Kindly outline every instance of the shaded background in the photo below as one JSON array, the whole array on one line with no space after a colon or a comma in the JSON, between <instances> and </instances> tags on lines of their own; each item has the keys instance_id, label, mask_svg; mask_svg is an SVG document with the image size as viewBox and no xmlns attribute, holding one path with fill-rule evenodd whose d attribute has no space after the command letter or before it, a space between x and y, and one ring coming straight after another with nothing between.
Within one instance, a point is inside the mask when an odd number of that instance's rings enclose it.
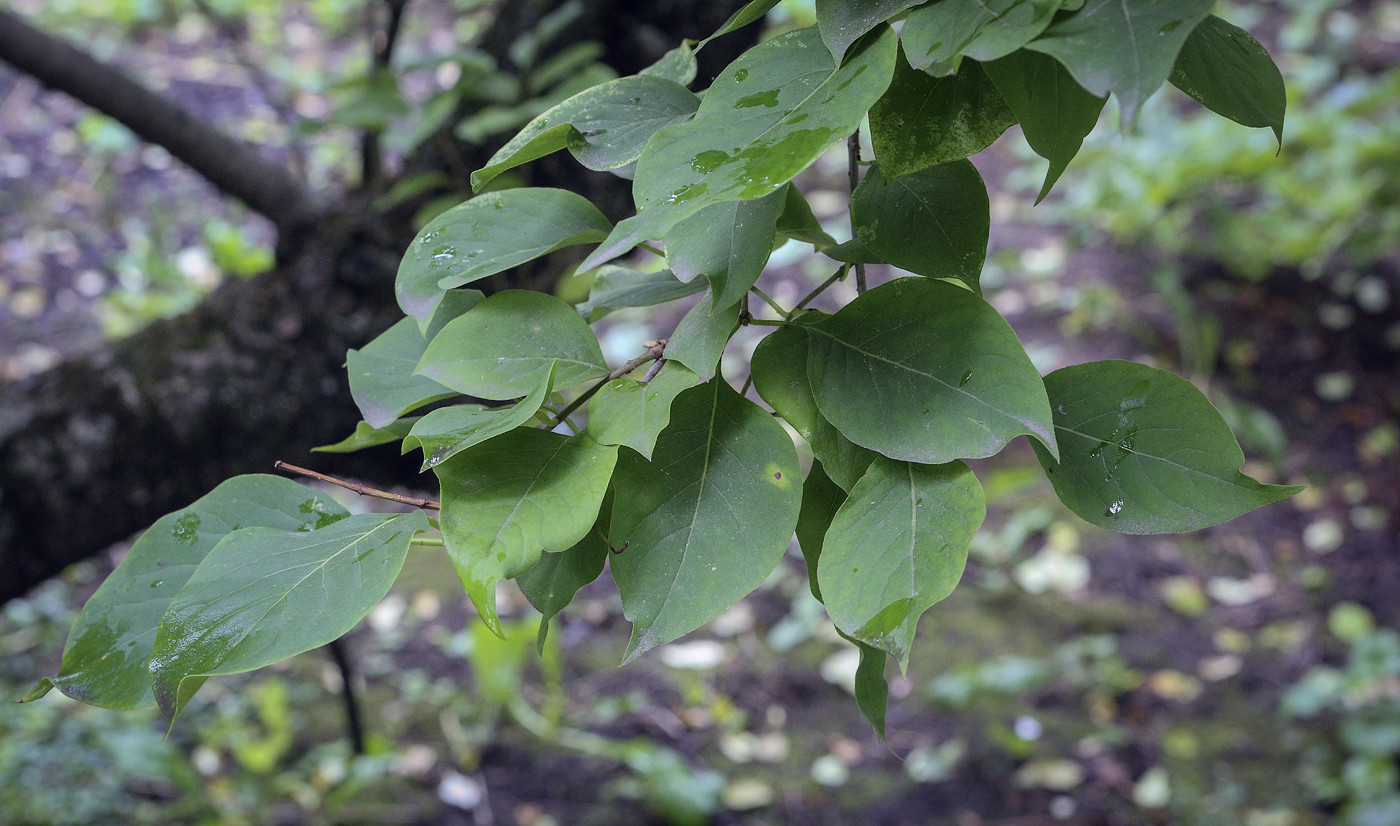
<instances>
[{"instance_id":1,"label":"shaded background","mask_svg":"<svg viewBox=\"0 0 1400 826\"><path fill-rule=\"evenodd\" d=\"M1309 484L1300 496L1204 532L1151 538L1118 536L1080 522L1059 505L1023 440L974 468L988 490L989 514L958 592L926 614L908 675L892 678L888 749L875 738L850 697L857 653L837 637L808 591L796 549L757 593L702 629L619 670L628 630L610 581L591 585L565 613L543 659L534 654L535 616L517 592L501 592L508 641L483 631L442 555L416 548L392 593L348 639L360 670L370 754L352 758L338 701L340 674L322 652L205 687L167 741L157 714L90 709L53 694L30 706L0 705L0 822L7 824L171 823L756 824L1392 824L1400 821L1400 539L1400 311L1400 2L1222 3L1215 12L1253 32L1275 55L1291 92L1284 147L1277 157L1270 133L1232 125L1166 88L1151 100L1135 135L1119 135L1114 104L1048 201L1030 208L1044 170L1014 129L974 161L991 189L993 230L983 285L1043 371L1103 357L1139 359L1191 377L1224 409L1261 481ZM198 303L215 285L264 271L273 263L274 228L111 120L0 67L0 379L19 380ZM415 1L400 42L396 88L367 83L362 0L174 2L170 0L14 2L29 20L86 45L325 187L352 186L359 178L359 129L381 126L392 173L433 124L435 102L479 65L467 47L493 20L493 4ZM72 617L123 553L121 545L0 608L0 697L17 698L56 667ZM599 332L609 359L620 362L671 329L685 305L613 314ZM832 265L792 244L778 251L759 286L790 304L830 274ZM463 143L492 147L539 110L542 98L483 106L452 130ZM844 239L845 160L836 152L798 180L818 214ZM417 225L464 196L439 180L418 192L379 192L381 207L401 199ZM738 383L761 330L742 328L725 355L724 376ZM776 29L810 22L810 5L783 2L768 21ZM587 285L564 281L560 294L580 299ZM582 57L572 74L602 71Z\"/></svg>"}]
</instances>

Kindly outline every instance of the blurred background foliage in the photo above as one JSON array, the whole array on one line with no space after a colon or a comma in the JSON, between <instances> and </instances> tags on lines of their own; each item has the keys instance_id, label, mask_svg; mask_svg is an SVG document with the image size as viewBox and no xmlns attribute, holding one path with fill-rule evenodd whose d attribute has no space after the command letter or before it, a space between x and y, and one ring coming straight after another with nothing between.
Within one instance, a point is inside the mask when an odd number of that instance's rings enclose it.
<instances>
[{"instance_id":1,"label":"blurred background foliage","mask_svg":"<svg viewBox=\"0 0 1400 826\"><path fill-rule=\"evenodd\" d=\"M1289 116L1281 154L1267 132L1230 125L1167 89L1150 101L1137 132L1123 137L1109 112L1050 200L1029 208L1044 170L1013 134L977 160L993 191L993 241L983 285L1043 369L1092 358L1135 357L1179 370L1208 389L1246 445L1253 476L1312 485L1288 504L1197 534L1133 541L1077 522L1058 503L1024 449L978 464L990 508L960 590L930 614L909 674L893 680L889 748L876 741L850 699L858 653L837 637L808 591L796 552L753 597L691 636L619 671L627 629L607 583L587 588L536 654L537 617L510 588L500 598L510 631L503 641L483 631L439 556L415 551L394 591L351 636L368 721L367 755L352 756L338 700L340 677L328 657L306 656L245 677L210 682L169 737L155 712L111 713L50 695L38 704L0 704L0 821L6 824L179 823L568 823L1022 823L1383 826L1400 822L1400 639L1373 553L1394 553L1399 439L1394 381L1400 190L1400 2L1223 2L1216 11L1268 43L1290 86ZM471 47L496 7L476 0L416 0L393 74L369 74L362 0L17 0L16 7L46 28L84 42L290 164L316 186L356 183L358 129L382 130L392 166L446 128L465 142L495 144L556 101L612 76L590 43L541 59L542 45L571 22L567 5L511 50L520 73L505 72ZM0 208L9 229L0 243L0 368L8 379L38 372L81 345L187 308L223 279L252 276L271 265L272 229L214 193L114 122L0 76ZM86 563L0 610L0 696L18 697L56 665L74 614L116 558ZM466 196L468 168L407 175L377 198L381 209L432 192L418 223ZM792 244L777 251L762 288L787 304L829 275L829 265ZM614 312L600 334L611 357L667 332L680 312L664 307ZM815 212L843 239L844 159L831 156L803 179ZM1281 364L1244 317L1267 319L1312 356ZM768 19L774 31L811 22L812 3L783 0ZM742 376L759 333L746 328L726 354L725 375ZM560 293L581 300L588 284L565 281Z\"/></svg>"}]
</instances>

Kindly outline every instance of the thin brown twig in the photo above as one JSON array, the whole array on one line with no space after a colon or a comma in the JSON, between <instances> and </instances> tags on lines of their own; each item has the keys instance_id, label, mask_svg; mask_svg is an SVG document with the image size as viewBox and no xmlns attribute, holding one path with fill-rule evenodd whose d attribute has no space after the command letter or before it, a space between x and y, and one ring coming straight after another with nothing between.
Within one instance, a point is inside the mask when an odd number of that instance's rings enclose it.
<instances>
[{"instance_id":1,"label":"thin brown twig","mask_svg":"<svg viewBox=\"0 0 1400 826\"><path fill-rule=\"evenodd\" d=\"M858 169L860 165L861 152L859 128L850 137L847 142L848 156L848 175L852 198L859 183ZM857 292L864 293L867 289L865 268L863 263L855 263L855 273Z\"/></svg>"},{"instance_id":2,"label":"thin brown twig","mask_svg":"<svg viewBox=\"0 0 1400 826\"><path fill-rule=\"evenodd\" d=\"M441 510L442 504L435 500L425 498L400 495L372 488L360 483L344 480L277 460L273 466L277 469L304 476L339 486L363 495L374 497L422 508Z\"/></svg>"},{"instance_id":3,"label":"thin brown twig","mask_svg":"<svg viewBox=\"0 0 1400 826\"><path fill-rule=\"evenodd\" d=\"M565 407L550 422L550 429L556 427L591 398L606 384L630 373L645 363L662 359L667 340L660 339L647 343L648 350L640 356L629 361L596 383Z\"/></svg>"}]
</instances>

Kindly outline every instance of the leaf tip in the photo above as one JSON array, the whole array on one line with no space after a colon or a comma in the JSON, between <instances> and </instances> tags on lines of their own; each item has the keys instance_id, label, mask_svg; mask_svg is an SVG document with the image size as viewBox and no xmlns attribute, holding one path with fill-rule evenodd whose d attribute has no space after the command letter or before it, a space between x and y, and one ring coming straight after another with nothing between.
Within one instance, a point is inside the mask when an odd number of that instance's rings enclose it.
<instances>
[{"instance_id":1,"label":"leaf tip","mask_svg":"<svg viewBox=\"0 0 1400 826\"><path fill-rule=\"evenodd\" d=\"M56 685L52 678L44 677L25 695L15 702L20 703L27 703L38 699L49 693Z\"/></svg>"}]
</instances>

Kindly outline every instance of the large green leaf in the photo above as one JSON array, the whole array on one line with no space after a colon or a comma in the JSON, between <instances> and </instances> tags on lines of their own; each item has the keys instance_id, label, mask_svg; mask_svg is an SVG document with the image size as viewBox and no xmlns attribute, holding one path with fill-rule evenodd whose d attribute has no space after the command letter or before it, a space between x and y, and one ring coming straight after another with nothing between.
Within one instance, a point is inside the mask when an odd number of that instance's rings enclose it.
<instances>
[{"instance_id":1,"label":"large green leaf","mask_svg":"<svg viewBox=\"0 0 1400 826\"><path fill-rule=\"evenodd\" d=\"M1111 93L1119 98L1124 128L1134 123L1141 105L1167 80L1178 54L1191 31L1205 18L1214 4L1214 0L1087 0L1079 11L1054 21L1041 37L1027 44L1029 48L1049 54L1064 64L1078 83L1095 96L1104 97Z\"/></svg>"},{"instance_id":2,"label":"large green leaf","mask_svg":"<svg viewBox=\"0 0 1400 826\"><path fill-rule=\"evenodd\" d=\"M587 300L576 306L581 316L591 323L615 310L630 307L649 306L682 298L702 291L706 285L703 281L682 282L669 270L645 272L614 265L606 265L596 270Z\"/></svg>"},{"instance_id":3,"label":"large green leaf","mask_svg":"<svg viewBox=\"0 0 1400 826\"><path fill-rule=\"evenodd\" d=\"M975 167L965 159L912 172L887 183L881 165L875 163L852 195L851 219L860 244L884 262L918 274L936 278L956 278L979 290L979 277L985 259L990 229L989 200L985 186Z\"/></svg>"},{"instance_id":4,"label":"large green leaf","mask_svg":"<svg viewBox=\"0 0 1400 826\"><path fill-rule=\"evenodd\" d=\"M208 554L166 610L156 632L154 652L149 664L154 694L164 714L173 721L207 677L247 672L332 642L350 630L385 595L399 572L414 534L429 526L422 510L404 514L358 514L312 531L246 526L227 535Z\"/></svg>"},{"instance_id":5,"label":"large green leaf","mask_svg":"<svg viewBox=\"0 0 1400 826\"><path fill-rule=\"evenodd\" d=\"M637 161L648 138L662 127L688 118L699 106L699 98L680 84L661 77L646 75L636 75L613 80L590 88L553 107L534 119L491 157L486 166L471 175L472 188L477 191L506 170L567 147L586 168L601 171L617 169Z\"/></svg>"},{"instance_id":6,"label":"large green leaf","mask_svg":"<svg viewBox=\"0 0 1400 826\"><path fill-rule=\"evenodd\" d=\"M55 687L72 699L107 708L132 709L154 704L148 667L154 646L157 626L173 600L214 546L235 528L254 526L302 531L322 527L348 515L336 502L285 478L259 474L232 477L185 508L164 516L147 529L87 603L69 635L58 676L44 679L26 699L35 699Z\"/></svg>"},{"instance_id":7,"label":"large green leaf","mask_svg":"<svg viewBox=\"0 0 1400 826\"><path fill-rule=\"evenodd\" d=\"M508 407L489 408L476 404L457 405L432 411L417 422L403 441L402 454L418 448L424 453L424 460L421 471L425 471L445 461L463 450L501 435L526 424L536 415L553 389L554 373L552 369L526 397Z\"/></svg>"},{"instance_id":8,"label":"large green leaf","mask_svg":"<svg viewBox=\"0 0 1400 826\"><path fill-rule=\"evenodd\" d=\"M907 277L873 288L827 320L804 326L809 332L808 377L821 413L851 441L895 459L937 464L960 458L980 458L993 455L1018 434L1031 434L1054 450L1055 438L1043 383L1008 324L986 302L968 290L943 281Z\"/></svg>"},{"instance_id":9,"label":"large green leaf","mask_svg":"<svg viewBox=\"0 0 1400 826\"><path fill-rule=\"evenodd\" d=\"M673 273L683 281L689 281L703 275L712 287L712 307L723 307L738 303L759 278L772 250L776 235L776 223L786 203L786 188L754 200L724 202L707 207L676 225L666 237L666 254Z\"/></svg>"},{"instance_id":10,"label":"large green leaf","mask_svg":"<svg viewBox=\"0 0 1400 826\"><path fill-rule=\"evenodd\" d=\"M366 423L373 428L383 428L404 414L429 403L454 396L458 393L425 376L415 374L418 363L429 344L414 319L403 318L360 350L350 349L347 354L347 368L351 393Z\"/></svg>"},{"instance_id":11,"label":"large green leaf","mask_svg":"<svg viewBox=\"0 0 1400 826\"><path fill-rule=\"evenodd\" d=\"M796 325L777 329L761 341L753 354L751 367L755 388L761 397L811 445L814 455L824 469L823 477L829 477L843 490L849 490L864 472L876 454L851 442L820 414L807 377L808 339L806 331ZM803 317L804 321L815 320L820 314L810 313Z\"/></svg>"},{"instance_id":12,"label":"large green leaf","mask_svg":"<svg viewBox=\"0 0 1400 826\"><path fill-rule=\"evenodd\" d=\"M858 39L882 23L907 9L920 4L922 0L828 0L816 0L815 7L816 23L822 39L836 61L840 61L849 47Z\"/></svg>"},{"instance_id":13,"label":"large green leaf","mask_svg":"<svg viewBox=\"0 0 1400 826\"><path fill-rule=\"evenodd\" d=\"M601 444L628 446L650 460L657 437L669 424L671 405L678 394L699 384L700 378L678 362L668 361L650 381L645 383L629 379L619 379L606 384L589 404L587 433Z\"/></svg>"},{"instance_id":14,"label":"large green leaf","mask_svg":"<svg viewBox=\"0 0 1400 826\"><path fill-rule=\"evenodd\" d=\"M558 298L534 291L509 290L492 295L475 308L449 323L428 345L417 371L456 391L484 399L501 400L519 398L533 390L551 369L555 369L554 386L561 390L581 382L603 377L609 373L596 337L576 311Z\"/></svg>"},{"instance_id":15,"label":"large green leaf","mask_svg":"<svg viewBox=\"0 0 1400 826\"><path fill-rule=\"evenodd\" d=\"M910 13L901 31L901 40L913 67L938 76L951 74L960 67L960 59L965 55L979 61L989 61L1008 55L1024 46L1043 32L1061 6L1061 0L941 0L923 6Z\"/></svg>"},{"instance_id":16,"label":"large green leaf","mask_svg":"<svg viewBox=\"0 0 1400 826\"><path fill-rule=\"evenodd\" d=\"M422 229L410 245L399 267L395 287L399 305L408 315L426 323L446 291L508 269L563 247L604 240L612 226L593 204L581 196L565 190L548 188L522 188L481 195L444 212Z\"/></svg>"},{"instance_id":17,"label":"large green leaf","mask_svg":"<svg viewBox=\"0 0 1400 826\"><path fill-rule=\"evenodd\" d=\"M312 448L312 452L339 453L349 453L398 441L408 436L411 429L422 417L403 417L382 428L375 428L363 421L358 423L355 431L349 436L337 443Z\"/></svg>"},{"instance_id":18,"label":"large green leaf","mask_svg":"<svg viewBox=\"0 0 1400 826\"><path fill-rule=\"evenodd\" d=\"M570 548L561 552L544 554L534 566L516 578L516 583L532 606L542 614L537 639L539 649L543 651L551 620L569 604L579 590L599 577L605 565L609 549L600 531L606 528L611 518L610 501L605 497L594 528Z\"/></svg>"},{"instance_id":19,"label":"large green leaf","mask_svg":"<svg viewBox=\"0 0 1400 826\"><path fill-rule=\"evenodd\" d=\"M724 70L710 87L694 119L658 130L644 150L634 178L634 198L640 212L617 226L606 241L580 265L591 269L624 253L643 240L662 238L679 222L714 203L757 198L777 190L829 148L855 131L870 106L888 86L896 55L896 38L886 26L854 45L845 63L837 68L814 27L786 33L752 48Z\"/></svg>"},{"instance_id":20,"label":"large green leaf","mask_svg":"<svg viewBox=\"0 0 1400 826\"><path fill-rule=\"evenodd\" d=\"M995 84L1020 123L1025 140L1037 154L1047 159L1050 164L1036 203L1043 199L1078 152L1084 139L1096 124L1107 98L1094 96L1081 87L1058 61L1047 55L1023 49L1001 59L983 64L983 69Z\"/></svg>"},{"instance_id":21,"label":"large green leaf","mask_svg":"<svg viewBox=\"0 0 1400 826\"><path fill-rule=\"evenodd\" d=\"M1127 361L1102 361L1065 368L1052 373L1044 379L1054 411L1054 423L1061 444L1058 462L1036 446L1038 456L1060 498L1072 511L1093 524L1132 534L1185 531L1214 525L1297 492L1303 488L1262 484L1239 472L1245 457L1224 419L1192 383L1171 373Z\"/></svg>"},{"instance_id":22,"label":"large green leaf","mask_svg":"<svg viewBox=\"0 0 1400 826\"><path fill-rule=\"evenodd\" d=\"M873 463L835 515L823 541L818 569L821 594L834 623L845 633L896 658L906 670L918 619L925 610L951 593L963 573L970 541L985 517L984 494L973 473L961 462L930 466L881 458Z\"/></svg>"},{"instance_id":23,"label":"large green leaf","mask_svg":"<svg viewBox=\"0 0 1400 826\"><path fill-rule=\"evenodd\" d=\"M804 483L800 510L795 532L805 563L810 591L819 602L822 598L817 573L824 537L837 511L847 498L847 492L839 487L826 473L820 460L815 460Z\"/></svg>"},{"instance_id":24,"label":"large green leaf","mask_svg":"<svg viewBox=\"0 0 1400 826\"><path fill-rule=\"evenodd\" d=\"M446 549L467 592L484 622L497 634L501 633L495 606L495 585L498 580L519 576L532 568L544 553L562 552L581 540L593 527L617 459L618 447L600 445L585 436L568 437L542 430L521 428L466 450L434 468L442 486L441 528Z\"/></svg>"},{"instance_id":25,"label":"large green leaf","mask_svg":"<svg viewBox=\"0 0 1400 826\"><path fill-rule=\"evenodd\" d=\"M875 155L886 178L894 180L906 174L973 155L990 145L1017 120L978 62L966 61L954 76L936 78L910 67L901 59L897 64L894 78L888 90L870 110L870 130Z\"/></svg>"},{"instance_id":26,"label":"large green leaf","mask_svg":"<svg viewBox=\"0 0 1400 826\"><path fill-rule=\"evenodd\" d=\"M715 376L724 348L737 327L740 308L739 302L714 309L710 300L702 298L680 321L667 343L665 353L667 359L679 362L707 381Z\"/></svg>"},{"instance_id":27,"label":"large green leaf","mask_svg":"<svg viewBox=\"0 0 1400 826\"><path fill-rule=\"evenodd\" d=\"M1170 79L1174 85L1216 113L1247 126L1271 128L1281 144L1286 105L1286 91L1281 73L1265 49L1247 32L1211 14L1191 32L1177 57Z\"/></svg>"},{"instance_id":28,"label":"large green leaf","mask_svg":"<svg viewBox=\"0 0 1400 826\"><path fill-rule=\"evenodd\" d=\"M776 228L779 236L811 244L818 252L837 243L822 227L802 193L795 185L789 184L783 210L778 219Z\"/></svg>"},{"instance_id":29,"label":"large green leaf","mask_svg":"<svg viewBox=\"0 0 1400 826\"><path fill-rule=\"evenodd\" d=\"M762 18L773 8L778 5L779 0L753 0L732 14L720 28L699 43L696 47L697 51L714 39L748 25Z\"/></svg>"},{"instance_id":30,"label":"large green leaf","mask_svg":"<svg viewBox=\"0 0 1400 826\"><path fill-rule=\"evenodd\" d=\"M698 628L758 586L776 566L791 538L800 507L801 477L793 442L769 413L743 398L719 378L681 394L672 406L671 423L658 440L651 463L630 452L621 455L614 479L615 497L609 539L616 545L631 543L611 563L627 618L635 624L625 660Z\"/></svg>"}]
</instances>

